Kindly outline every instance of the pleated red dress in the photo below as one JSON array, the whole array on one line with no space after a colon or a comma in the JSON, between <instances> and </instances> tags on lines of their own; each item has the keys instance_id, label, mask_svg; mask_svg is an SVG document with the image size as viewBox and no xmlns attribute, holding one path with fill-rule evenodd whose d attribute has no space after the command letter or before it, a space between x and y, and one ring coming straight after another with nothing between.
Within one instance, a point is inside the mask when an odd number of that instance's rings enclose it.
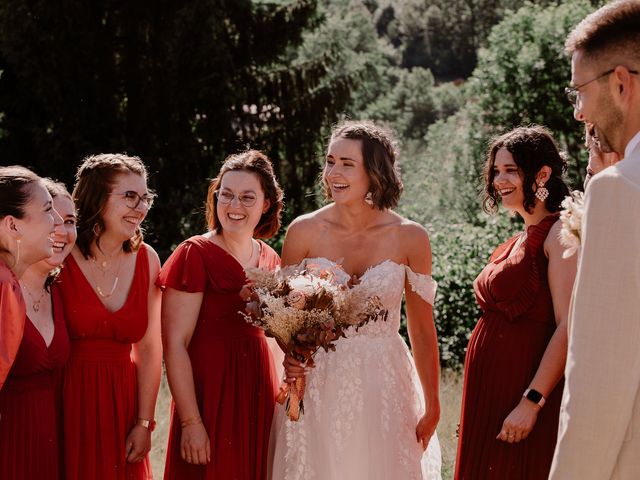
<instances>
[{"instance_id":1,"label":"pleated red dress","mask_svg":"<svg viewBox=\"0 0 640 480\"><path fill-rule=\"evenodd\" d=\"M136 480L153 478L148 458L139 463L126 462L125 441L137 418L137 379L135 366L130 356L133 343L137 343L145 334L148 322L148 306L149 268L146 246L142 245L137 254L134 276L126 302L119 310L112 312L106 308L80 269L72 255L67 256L59 281L71 344L70 358L63 372L62 393L64 424L65 480Z\"/></svg>"},{"instance_id":2,"label":"pleated red dress","mask_svg":"<svg viewBox=\"0 0 640 480\"><path fill-rule=\"evenodd\" d=\"M61 456L60 444L61 436L61 419L56 384L57 375L69 356L69 344L60 297L54 288L52 294L54 325L54 335L48 348L40 333L27 317L24 328L24 332L17 355L5 384L0 393L0 480L56 480L60 478Z\"/></svg>"},{"instance_id":3,"label":"pleated red dress","mask_svg":"<svg viewBox=\"0 0 640 480\"><path fill-rule=\"evenodd\" d=\"M514 237L497 248L488 264L473 283L476 297L483 313L470 338L466 358L462 410L455 476L456 480L510 479L525 480L547 480L556 443L559 411L563 385L561 381L547 399L528 438L518 443L510 444L496 439L507 416L518 404L534 376L549 342L556 328L552 299L547 278L548 260L545 255L543 245L550 229L558 217L551 215L527 229L527 240L510 256L518 237Z\"/></svg>"},{"instance_id":4,"label":"pleated red dress","mask_svg":"<svg viewBox=\"0 0 640 480\"><path fill-rule=\"evenodd\" d=\"M187 292L204 292L201 310L188 349L193 372L196 396L201 417L211 442L211 462L204 466L196 466L183 461L180 454L181 428L175 405L171 406L171 423L164 476L164 480L258 480L266 478L268 444L278 382L270 350L262 330L248 324L238 312L246 308L238 293L246 282L245 272L235 258L205 237L195 236L182 243L173 253L162 268L157 283L162 289L170 288ZM259 268L274 269L279 263L279 256L268 246L260 241L261 249Z\"/></svg>"}]
</instances>

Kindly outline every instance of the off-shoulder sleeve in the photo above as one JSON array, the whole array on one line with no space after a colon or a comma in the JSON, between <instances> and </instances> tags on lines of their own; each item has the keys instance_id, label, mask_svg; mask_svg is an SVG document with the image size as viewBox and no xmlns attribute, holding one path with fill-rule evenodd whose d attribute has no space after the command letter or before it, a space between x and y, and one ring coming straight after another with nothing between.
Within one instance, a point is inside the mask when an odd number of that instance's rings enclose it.
<instances>
[{"instance_id":1,"label":"off-shoulder sleeve","mask_svg":"<svg viewBox=\"0 0 640 480\"><path fill-rule=\"evenodd\" d=\"M205 263L198 245L189 241L181 243L164 264L156 281L156 285L164 291L166 288L170 288L191 293L200 292L204 292L207 281L207 273L205 267Z\"/></svg>"},{"instance_id":2,"label":"off-shoulder sleeve","mask_svg":"<svg viewBox=\"0 0 640 480\"><path fill-rule=\"evenodd\" d=\"M0 390L4 383L17 353L23 334L26 315L25 305L17 281L13 281L9 278L0 278Z\"/></svg>"},{"instance_id":3,"label":"off-shoulder sleeve","mask_svg":"<svg viewBox=\"0 0 640 480\"><path fill-rule=\"evenodd\" d=\"M433 280L432 276L413 272L409 266L405 265L405 268L412 291L418 294L423 300L432 305L434 304L437 287L437 283Z\"/></svg>"}]
</instances>

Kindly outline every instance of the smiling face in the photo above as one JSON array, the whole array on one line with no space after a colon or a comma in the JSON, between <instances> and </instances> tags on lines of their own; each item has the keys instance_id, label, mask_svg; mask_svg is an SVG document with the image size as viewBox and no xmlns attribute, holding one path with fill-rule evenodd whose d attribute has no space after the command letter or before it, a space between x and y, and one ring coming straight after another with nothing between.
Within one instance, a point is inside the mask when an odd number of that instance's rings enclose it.
<instances>
[{"instance_id":1,"label":"smiling face","mask_svg":"<svg viewBox=\"0 0 640 480\"><path fill-rule=\"evenodd\" d=\"M588 123L593 124L600 148L605 153L624 150L620 144L621 140L621 126L623 122L623 113L615 103L610 90L611 75L606 75L599 79L596 78L602 75L604 67L599 67L587 59L581 50L577 50L572 57L572 85L578 85L587 84L579 89L576 103L574 109L574 115L577 120Z\"/></svg>"},{"instance_id":2,"label":"smiling face","mask_svg":"<svg viewBox=\"0 0 640 480\"><path fill-rule=\"evenodd\" d=\"M331 141L328 148L323 176L323 180L326 184L331 197L336 204L362 203L369 189L369 179L365 169L362 151L362 141L337 137Z\"/></svg>"},{"instance_id":3,"label":"smiling face","mask_svg":"<svg viewBox=\"0 0 640 480\"><path fill-rule=\"evenodd\" d=\"M20 235L20 249L21 261L28 265L35 263L52 255L53 251L53 234L56 227L62 224L62 219L53 208L51 195L43 185L38 182L31 187L31 198L24 208L24 217L20 219L15 219L16 227Z\"/></svg>"},{"instance_id":4,"label":"smiling face","mask_svg":"<svg viewBox=\"0 0 640 480\"><path fill-rule=\"evenodd\" d=\"M53 200L53 207L63 220L62 224L56 226L53 237L53 255L45 260L52 269L57 267L62 264L67 255L71 252L77 238L75 206L69 197L62 195L57 195Z\"/></svg>"},{"instance_id":5,"label":"smiling face","mask_svg":"<svg viewBox=\"0 0 640 480\"><path fill-rule=\"evenodd\" d=\"M246 170L234 170L226 172L222 177L219 186L218 199L216 203L216 210L218 218L224 232L245 234L251 236L260 221L262 214L269 209L269 201L265 197L258 175Z\"/></svg>"},{"instance_id":6,"label":"smiling face","mask_svg":"<svg viewBox=\"0 0 640 480\"><path fill-rule=\"evenodd\" d=\"M501 200L503 205L506 209L520 213L524 210L523 204L525 199L521 172L516 163L511 153L506 148L500 148L496 153L493 168L494 177L493 184Z\"/></svg>"},{"instance_id":7,"label":"smiling face","mask_svg":"<svg viewBox=\"0 0 640 480\"><path fill-rule=\"evenodd\" d=\"M126 192L135 192L141 197L149 195L145 177L134 173L120 173L115 176L110 193L104 207L102 215L105 228L105 233L119 237L123 242L135 236L138 228L146 217L149 207L143 202L139 202L136 208L131 208L127 205Z\"/></svg>"}]
</instances>

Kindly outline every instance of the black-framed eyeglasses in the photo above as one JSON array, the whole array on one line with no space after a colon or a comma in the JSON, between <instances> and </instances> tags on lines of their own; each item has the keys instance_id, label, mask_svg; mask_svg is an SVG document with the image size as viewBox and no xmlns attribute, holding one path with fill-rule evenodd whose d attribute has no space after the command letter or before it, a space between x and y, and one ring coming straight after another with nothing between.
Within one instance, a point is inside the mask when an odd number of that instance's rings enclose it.
<instances>
[{"instance_id":1,"label":"black-framed eyeglasses","mask_svg":"<svg viewBox=\"0 0 640 480\"><path fill-rule=\"evenodd\" d=\"M257 196L252 193L242 193L237 196L231 192L227 190L217 190L215 194L218 200L222 204L231 204L236 197L243 206L247 207L251 207L255 204L257 200Z\"/></svg>"},{"instance_id":2,"label":"black-framed eyeglasses","mask_svg":"<svg viewBox=\"0 0 640 480\"><path fill-rule=\"evenodd\" d=\"M595 81L605 77L611 74L615 71L615 68L612 68L590 80L579 85L565 87L565 93L570 103L574 106L576 105L580 92L580 89ZM638 72L634 70L627 70L632 74L638 74Z\"/></svg>"},{"instance_id":3,"label":"black-framed eyeglasses","mask_svg":"<svg viewBox=\"0 0 640 480\"><path fill-rule=\"evenodd\" d=\"M152 193L148 193L141 196L137 192L133 191L126 191L121 193L113 192L108 195L118 195L123 197L125 204L128 208L135 209L138 207L141 202L149 209L151 208L154 202L156 195Z\"/></svg>"}]
</instances>

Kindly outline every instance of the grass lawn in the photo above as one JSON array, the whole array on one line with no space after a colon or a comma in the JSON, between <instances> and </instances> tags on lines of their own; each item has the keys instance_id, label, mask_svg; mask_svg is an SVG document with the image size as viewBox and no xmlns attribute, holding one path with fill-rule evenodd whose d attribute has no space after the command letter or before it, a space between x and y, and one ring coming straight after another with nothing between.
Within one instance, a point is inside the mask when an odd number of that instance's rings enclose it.
<instances>
[{"instance_id":1,"label":"grass lawn","mask_svg":"<svg viewBox=\"0 0 640 480\"><path fill-rule=\"evenodd\" d=\"M444 480L452 479L457 443L455 434L459 418L462 386L462 376L456 372L443 371L441 382L441 395L442 415L438 430L439 439L441 444L443 467L442 472ZM156 408L157 427L153 435L153 447L151 451L151 461L155 479L162 480L169 423L170 394L164 375Z\"/></svg>"}]
</instances>

